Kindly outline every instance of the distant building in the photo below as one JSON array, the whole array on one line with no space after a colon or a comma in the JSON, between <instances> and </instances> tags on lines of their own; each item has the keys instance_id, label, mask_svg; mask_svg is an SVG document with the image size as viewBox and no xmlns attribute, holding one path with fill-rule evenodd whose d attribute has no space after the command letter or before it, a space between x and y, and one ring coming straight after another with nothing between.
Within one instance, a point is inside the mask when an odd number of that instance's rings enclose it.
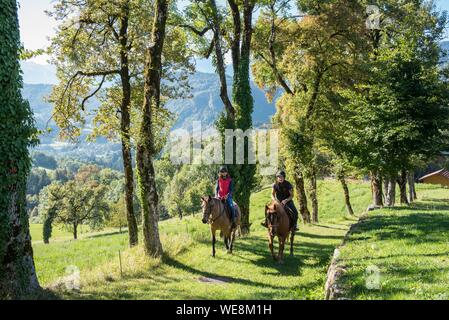
<instances>
[{"instance_id":1,"label":"distant building","mask_svg":"<svg viewBox=\"0 0 449 320\"><path fill-rule=\"evenodd\" d=\"M419 179L419 182L423 183L434 184L445 186L449 187L449 171L445 169L442 169L429 174L428 174L424 176Z\"/></svg>"}]
</instances>

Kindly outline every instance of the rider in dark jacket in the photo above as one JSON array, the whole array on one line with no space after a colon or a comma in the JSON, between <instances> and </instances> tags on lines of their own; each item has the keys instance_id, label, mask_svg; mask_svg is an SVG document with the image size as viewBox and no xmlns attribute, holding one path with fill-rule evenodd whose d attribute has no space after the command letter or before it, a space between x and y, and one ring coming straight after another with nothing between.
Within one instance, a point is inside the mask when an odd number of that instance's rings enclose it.
<instances>
[{"instance_id":1,"label":"rider in dark jacket","mask_svg":"<svg viewBox=\"0 0 449 320\"><path fill-rule=\"evenodd\" d=\"M276 181L272 187L272 199L279 202L286 207L287 212L291 212L293 220L293 226L295 231L298 230L297 226L298 216L298 212L294 204L293 199L293 187L290 182L285 179L286 175L284 171L279 171L276 175ZM266 227L266 220L262 225Z\"/></svg>"}]
</instances>

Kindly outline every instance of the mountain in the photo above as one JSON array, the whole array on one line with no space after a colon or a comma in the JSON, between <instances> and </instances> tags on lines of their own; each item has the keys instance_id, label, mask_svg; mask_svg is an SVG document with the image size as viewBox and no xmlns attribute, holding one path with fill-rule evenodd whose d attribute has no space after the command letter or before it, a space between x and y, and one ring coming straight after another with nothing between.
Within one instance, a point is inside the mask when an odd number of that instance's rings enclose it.
<instances>
[{"instance_id":1,"label":"mountain","mask_svg":"<svg viewBox=\"0 0 449 320\"><path fill-rule=\"evenodd\" d=\"M21 67L23 75L23 79L24 83L31 84L57 84L56 69L54 66L47 64L40 64L28 61L21 61Z\"/></svg>"},{"instance_id":2,"label":"mountain","mask_svg":"<svg viewBox=\"0 0 449 320\"><path fill-rule=\"evenodd\" d=\"M215 121L223 110L223 104L219 96L220 90L220 84L218 76L215 74L197 72L189 78L189 83L192 89L191 92L192 98L188 99L178 99L168 101L167 108L176 114L177 118L175 123L173 129L183 128L184 129L191 129L193 121L201 121L202 127L206 129L212 127ZM256 127L270 122L270 118L275 112L275 108L274 103L268 103L263 92L251 82L251 87L254 100L253 123ZM228 90L229 95L231 96L231 92L232 78L228 76L226 81L229 85Z\"/></svg>"},{"instance_id":3,"label":"mountain","mask_svg":"<svg viewBox=\"0 0 449 320\"><path fill-rule=\"evenodd\" d=\"M98 162L116 161L120 151L119 145L109 142L104 139L99 139L94 143L85 141L85 136L91 128L91 115L86 122L86 127L79 143L75 144L57 141L58 128L51 118L53 107L46 100L52 89L52 84L33 84L25 83L23 90L23 97L28 100L33 111L38 129L44 130L48 127L52 130L40 136L41 144L35 149L59 156L70 157ZM219 96L220 86L218 75L198 72L191 75L189 81L191 88L191 98L171 100L167 102L167 108L176 115L176 120L172 129L181 128L191 130L193 121L200 121L204 131L212 127L215 121L223 110L223 105ZM270 118L275 112L275 105L267 103L264 93L253 84L252 89L254 100L253 122L256 127L270 122ZM94 100L88 109L94 109L99 105ZM232 78L228 76L228 83L232 85ZM231 86L227 89L231 95Z\"/></svg>"}]
</instances>

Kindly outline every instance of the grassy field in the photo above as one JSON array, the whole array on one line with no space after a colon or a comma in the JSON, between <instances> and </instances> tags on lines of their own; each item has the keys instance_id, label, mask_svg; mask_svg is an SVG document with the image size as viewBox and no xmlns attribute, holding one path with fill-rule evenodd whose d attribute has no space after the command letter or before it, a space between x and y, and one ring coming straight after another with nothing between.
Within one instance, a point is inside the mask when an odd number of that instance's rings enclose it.
<instances>
[{"instance_id":1,"label":"grassy field","mask_svg":"<svg viewBox=\"0 0 449 320\"><path fill-rule=\"evenodd\" d=\"M335 247L340 244L348 228L357 218L346 216L341 187L336 181L327 180L319 182L319 198L321 206L321 222L313 226L301 226L296 238L295 257L286 257L285 264L281 265L273 261L269 253L266 237L266 231L260 224L263 217L263 209L270 196L270 189L266 189L253 195L251 201L251 211L252 231L249 236L237 239L233 256L225 253L224 246L220 240L216 259L212 258L209 231L208 227L200 222L200 215L189 217L182 220L176 219L167 220L160 224L163 244L166 253L162 260L146 259L141 248L127 249L127 234L115 232L105 233L96 235L88 234L78 241L56 239L49 246L37 241L33 244L38 275L42 284L52 287L66 273L67 267L75 266L80 272L82 286L80 291L61 293L63 298L80 299L322 299L327 268ZM369 184L355 182L350 184L355 212L361 213L370 201ZM122 275L120 269L118 251L122 250Z\"/></svg>"},{"instance_id":2,"label":"grassy field","mask_svg":"<svg viewBox=\"0 0 449 320\"><path fill-rule=\"evenodd\" d=\"M347 293L343 296L353 299L449 299L449 190L427 185L418 185L418 192L419 201L408 207L401 207L370 212L351 236L345 246L341 248L340 262L347 270L339 281Z\"/></svg>"}]
</instances>

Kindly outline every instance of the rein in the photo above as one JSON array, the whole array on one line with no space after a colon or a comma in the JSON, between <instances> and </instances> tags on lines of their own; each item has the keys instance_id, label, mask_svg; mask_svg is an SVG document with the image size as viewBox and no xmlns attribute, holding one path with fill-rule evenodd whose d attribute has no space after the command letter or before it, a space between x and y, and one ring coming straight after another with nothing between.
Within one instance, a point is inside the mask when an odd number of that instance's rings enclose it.
<instances>
[{"instance_id":1,"label":"rein","mask_svg":"<svg viewBox=\"0 0 449 320\"><path fill-rule=\"evenodd\" d=\"M209 224L212 224L222 216L225 211L226 213L226 209L224 207L223 210L220 210L220 214L214 218L212 217L212 213L209 219Z\"/></svg>"}]
</instances>

